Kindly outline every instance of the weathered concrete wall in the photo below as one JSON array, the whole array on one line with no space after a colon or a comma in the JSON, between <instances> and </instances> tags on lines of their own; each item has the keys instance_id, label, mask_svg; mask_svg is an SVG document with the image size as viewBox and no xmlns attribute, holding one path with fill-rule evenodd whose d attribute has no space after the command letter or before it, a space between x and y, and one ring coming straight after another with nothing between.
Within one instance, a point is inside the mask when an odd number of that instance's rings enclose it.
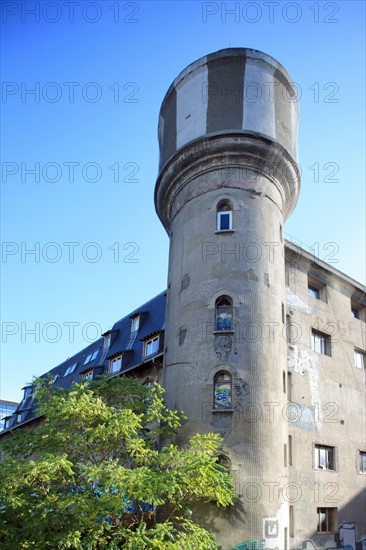
<instances>
[{"instance_id":1,"label":"weathered concrete wall","mask_svg":"<svg viewBox=\"0 0 366 550\"><path fill-rule=\"evenodd\" d=\"M198 60L183 71L173 83L163 102L159 121L160 171L154 196L158 214L171 239L169 265L163 382L169 406L184 410L189 418L180 436L182 440L196 433L219 432L224 439L222 453L229 461L239 497L235 509L220 511L202 507L195 514L215 534L221 550L268 550L296 548L356 550L366 536L365 474L359 472L360 451L365 451L365 371L353 366L354 347L366 351L364 308L362 320L351 317L350 299L356 296L361 308L366 306L364 291L358 284L306 254L296 254L296 247L287 246L287 270L284 259L283 224L295 206L299 192L299 175L296 163L298 109L287 72L272 58L254 50L229 49ZM224 295L232 299L234 324L231 331L214 331L215 299ZM232 401L227 409L217 409L213 399L215 375L223 370L232 376ZM224 199L232 204L232 231L216 231L217 205ZM314 445L334 447L334 469L324 470L315 467ZM331 336L329 356L312 349L312 328ZM326 533L318 533L318 508L336 508L332 528ZM308 295L308 275L320 284L322 300ZM256 102L249 95L249 82L263 93ZM271 82L275 96L263 94Z\"/></svg>"},{"instance_id":2,"label":"weathered concrete wall","mask_svg":"<svg viewBox=\"0 0 366 550\"><path fill-rule=\"evenodd\" d=\"M287 474L284 452L287 441L287 423L282 419L274 419L275 409L286 405L283 376L287 370L285 327L285 277L282 227L285 219L296 203L299 189L299 178L294 157L296 150L297 112L292 103L278 99L260 106L247 102L242 95L217 98L209 94L208 103L200 101L201 86L206 77L212 89L220 82L220 89L238 90L247 75L262 88L266 78L276 78L280 86L291 88L286 74L274 60L258 52L229 50L200 61L182 73L170 89L163 104L160 121L161 169L155 193L157 211L171 237L168 281L165 360L163 378L168 406L186 411L188 421L181 433L182 440L196 433L219 432L224 437L223 453L229 460L239 496L236 508L220 513L211 509L201 510L203 522L216 533L218 544L226 550L243 541L264 541L268 548L285 548L287 539L288 506L283 496L273 499L272 482L286 484ZM232 376L232 401L228 409L215 409L213 399L215 375L222 370ZM231 331L215 331L214 320L216 299L224 294L233 301L234 322ZM232 231L219 232L216 226L217 207L221 200L229 200L232 206Z\"/></svg>"},{"instance_id":3,"label":"weathered concrete wall","mask_svg":"<svg viewBox=\"0 0 366 550\"><path fill-rule=\"evenodd\" d=\"M183 70L170 87L163 101L159 120L160 168L178 150L191 141L209 134L232 130L261 134L279 143L296 159L297 151L298 98L287 71L276 60L260 51L246 48L230 48L202 57Z\"/></svg>"},{"instance_id":4,"label":"weathered concrete wall","mask_svg":"<svg viewBox=\"0 0 366 550\"><path fill-rule=\"evenodd\" d=\"M291 375L291 400L295 404L293 418L289 424L289 432L292 436L293 463L289 468L289 480L298 486L300 498L292 503L294 507L294 537L291 541L293 548L301 548L305 540L312 540L317 548L330 548L345 546L339 539L343 522L354 522L354 532L358 542L366 538L366 476L359 471L359 452L366 450L365 387L365 370L354 366L354 347L366 351L366 324L361 320L354 318L351 313L351 299L355 293L355 287L328 270L323 269L301 254L288 259L287 313L293 328L293 338L288 344L288 371ZM334 536L316 533L318 507L337 507L337 523ZM313 448L317 444L335 447L335 470L319 470L314 463ZM331 336L331 356L312 351L311 332L313 328ZM308 276L324 284L321 300L308 295ZM358 293L362 297L362 287Z\"/></svg>"}]
</instances>

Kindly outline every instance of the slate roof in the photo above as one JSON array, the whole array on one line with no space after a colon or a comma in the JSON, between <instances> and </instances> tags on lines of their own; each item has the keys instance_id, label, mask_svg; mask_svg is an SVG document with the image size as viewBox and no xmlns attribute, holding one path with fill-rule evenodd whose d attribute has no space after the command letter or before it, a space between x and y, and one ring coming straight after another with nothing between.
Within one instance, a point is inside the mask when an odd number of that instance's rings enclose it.
<instances>
[{"instance_id":1,"label":"slate roof","mask_svg":"<svg viewBox=\"0 0 366 550\"><path fill-rule=\"evenodd\" d=\"M163 352L164 340L166 300L166 290L115 323L111 329L107 331L97 340L60 364L42 375L42 377L53 376L55 385L67 389L71 388L74 383L80 381L84 372L93 369L93 377L102 374L108 373L110 368L110 359L122 353L122 367L115 375L132 370L149 361L157 355ZM5 432L9 429L29 421L36 417L34 410L34 399L32 395L32 385L24 386L24 397L13 414L6 417L6 427L1 433ZM149 336L158 333L162 334L159 340L159 349L153 354L147 357L143 357L144 343ZM139 315L139 329L131 333L131 319ZM106 346L105 340L107 334L111 335L110 345Z\"/></svg>"}]
</instances>

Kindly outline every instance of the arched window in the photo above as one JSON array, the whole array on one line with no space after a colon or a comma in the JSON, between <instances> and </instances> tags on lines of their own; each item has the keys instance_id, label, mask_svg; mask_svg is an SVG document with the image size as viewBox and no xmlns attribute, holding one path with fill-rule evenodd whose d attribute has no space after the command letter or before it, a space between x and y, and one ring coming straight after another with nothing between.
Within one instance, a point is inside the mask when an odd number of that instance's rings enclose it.
<instances>
[{"instance_id":1,"label":"arched window","mask_svg":"<svg viewBox=\"0 0 366 550\"><path fill-rule=\"evenodd\" d=\"M218 203L217 210L217 231L225 231L232 230L232 206L230 201L224 200Z\"/></svg>"},{"instance_id":2,"label":"arched window","mask_svg":"<svg viewBox=\"0 0 366 550\"><path fill-rule=\"evenodd\" d=\"M213 405L214 409L232 409L232 379L231 374L225 371L221 371L215 375L214 380L214 401Z\"/></svg>"},{"instance_id":3,"label":"arched window","mask_svg":"<svg viewBox=\"0 0 366 550\"><path fill-rule=\"evenodd\" d=\"M215 330L218 331L233 330L233 306L231 298L227 296L221 296L216 300L215 305Z\"/></svg>"}]
</instances>

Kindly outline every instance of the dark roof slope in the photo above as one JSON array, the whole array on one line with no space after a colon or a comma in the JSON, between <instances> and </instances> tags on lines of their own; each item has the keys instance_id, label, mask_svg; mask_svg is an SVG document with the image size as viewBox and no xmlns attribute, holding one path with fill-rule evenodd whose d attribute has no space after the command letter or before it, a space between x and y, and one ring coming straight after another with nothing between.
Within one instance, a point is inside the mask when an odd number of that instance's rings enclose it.
<instances>
[{"instance_id":1,"label":"dark roof slope","mask_svg":"<svg viewBox=\"0 0 366 550\"><path fill-rule=\"evenodd\" d=\"M110 371L110 359L122 354L121 368L114 374L119 374L133 369L144 361L144 341L152 334L164 332L165 326L166 290L115 323L111 329L105 332L103 336L62 363L41 376L43 377L52 376L55 385L67 389L71 388L74 383L79 381L87 371L93 370L93 377ZM35 418L34 405L34 398L32 394L32 385L24 387L24 396L14 413L6 418L6 428L1 432L29 421ZM132 332L132 318L139 317L138 328ZM162 338L156 354L162 351ZM106 337L110 334L110 340Z\"/></svg>"}]
</instances>

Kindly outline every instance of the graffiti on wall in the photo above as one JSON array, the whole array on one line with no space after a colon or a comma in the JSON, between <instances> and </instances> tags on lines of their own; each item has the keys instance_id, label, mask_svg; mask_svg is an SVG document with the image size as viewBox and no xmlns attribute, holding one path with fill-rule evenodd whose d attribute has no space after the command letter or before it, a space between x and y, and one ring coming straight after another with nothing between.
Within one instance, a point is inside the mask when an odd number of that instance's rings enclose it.
<instances>
[{"instance_id":1,"label":"graffiti on wall","mask_svg":"<svg viewBox=\"0 0 366 550\"><path fill-rule=\"evenodd\" d=\"M249 539L251 540L244 541L236 545L229 550L265 550L265 547L262 540L258 539Z\"/></svg>"},{"instance_id":2,"label":"graffiti on wall","mask_svg":"<svg viewBox=\"0 0 366 550\"><path fill-rule=\"evenodd\" d=\"M355 522L345 522L340 525L339 530L339 536L340 542L344 549L345 550L356 550L356 541Z\"/></svg>"},{"instance_id":3,"label":"graffiti on wall","mask_svg":"<svg viewBox=\"0 0 366 550\"><path fill-rule=\"evenodd\" d=\"M270 517L263 517L263 539L252 539L239 543L229 550L277 550L285 547L283 538L280 527L283 512L282 505L276 516ZM338 532L339 538L340 548L330 547L326 550L358 550L356 549L366 550L366 540L361 540L356 545L356 526L354 522L344 522L340 524ZM318 550L313 540L306 540L302 542L302 550Z\"/></svg>"}]
</instances>

